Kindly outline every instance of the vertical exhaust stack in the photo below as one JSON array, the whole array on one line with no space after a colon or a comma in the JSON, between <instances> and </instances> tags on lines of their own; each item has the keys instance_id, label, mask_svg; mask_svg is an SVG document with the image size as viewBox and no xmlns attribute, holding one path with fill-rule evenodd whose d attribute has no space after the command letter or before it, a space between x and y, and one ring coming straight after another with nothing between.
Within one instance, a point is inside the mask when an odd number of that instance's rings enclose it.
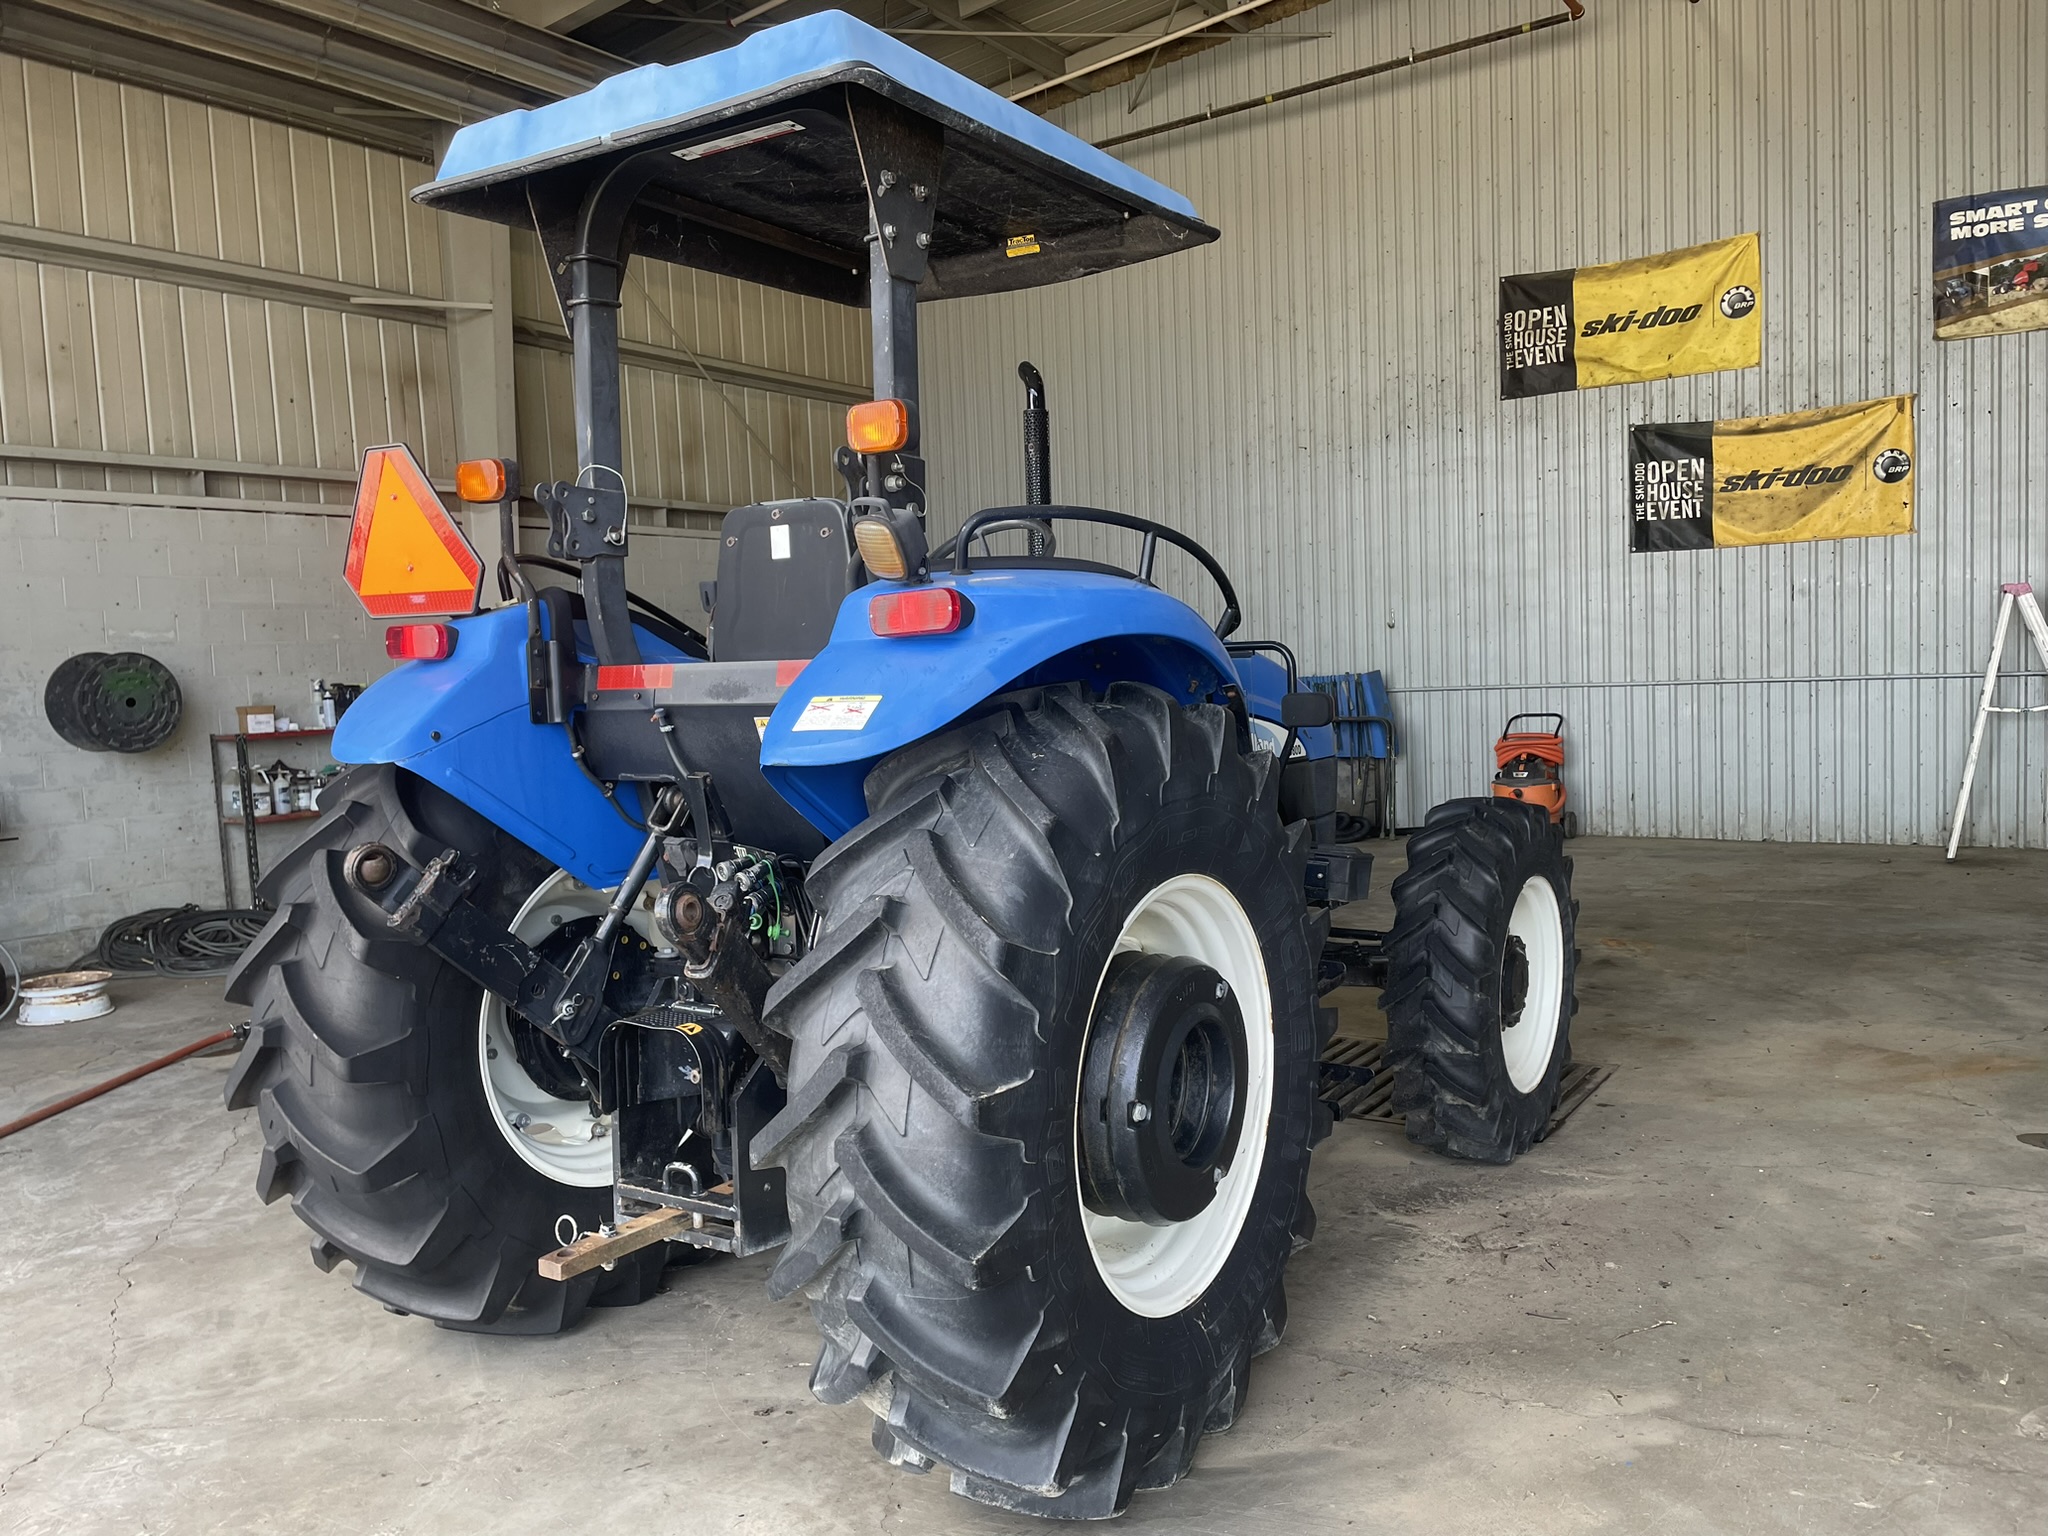
<instances>
[{"instance_id":1,"label":"vertical exhaust stack","mask_svg":"<svg viewBox=\"0 0 2048 1536\"><path fill-rule=\"evenodd\" d=\"M1025 484L1024 502L1028 505L1048 505L1052 503L1049 421L1044 382L1039 370L1028 360L1018 364L1018 375L1026 387L1026 404L1023 414L1023 433ZM1042 557L1052 552L1051 530L1049 523L1029 534L1029 553L1035 557Z\"/></svg>"}]
</instances>

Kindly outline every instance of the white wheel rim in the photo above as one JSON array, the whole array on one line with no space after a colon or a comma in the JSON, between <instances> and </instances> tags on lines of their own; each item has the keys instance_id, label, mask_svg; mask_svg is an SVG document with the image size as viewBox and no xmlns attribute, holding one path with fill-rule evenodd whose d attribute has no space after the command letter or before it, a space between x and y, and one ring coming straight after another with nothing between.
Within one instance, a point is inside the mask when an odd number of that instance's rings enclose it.
<instances>
[{"instance_id":1,"label":"white wheel rim","mask_svg":"<svg viewBox=\"0 0 2048 1536\"><path fill-rule=\"evenodd\" d=\"M1502 1050L1510 1079L1517 1092L1528 1093L1539 1087L1548 1070L1561 1020L1564 961L1563 927L1558 897L1548 880L1538 875L1524 882L1509 919L1508 936L1522 941L1529 971L1523 1006L1517 1022L1501 1031Z\"/></svg>"},{"instance_id":2,"label":"white wheel rim","mask_svg":"<svg viewBox=\"0 0 2048 1536\"><path fill-rule=\"evenodd\" d=\"M1248 1042L1244 1118L1233 1162L1208 1206L1192 1219L1163 1228L1100 1214L1079 1204L1090 1254L1107 1288L1127 1310L1144 1317L1168 1317L1185 1309L1207 1291L1233 1250L1250 1209L1261 1169L1272 1102L1274 1057L1271 996L1256 932L1240 904L1226 887L1208 876L1188 873L1162 883L1141 900L1126 921L1111 955L1130 951L1191 957L1213 968L1230 984L1242 1012ZM1074 1156L1077 1202L1079 1195L1078 1091Z\"/></svg>"},{"instance_id":3,"label":"white wheel rim","mask_svg":"<svg viewBox=\"0 0 2048 1536\"><path fill-rule=\"evenodd\" d=\"M520 1159L558 1184L590 1188L608 1187L613 1182L609 1116L598 1116L587 1101L559 1099L546 1091L520 1065L503 1001L487 991L480 1007L478 1041L480 1075L493 1122ZM563 923L600 915L608 908L610 893L589 888L559 870L531 894L511 923L510 931L528 944L538 945ZM637 908L628 916L628 926L653 942L646 914Z\"/></svg>"}]
</instances>

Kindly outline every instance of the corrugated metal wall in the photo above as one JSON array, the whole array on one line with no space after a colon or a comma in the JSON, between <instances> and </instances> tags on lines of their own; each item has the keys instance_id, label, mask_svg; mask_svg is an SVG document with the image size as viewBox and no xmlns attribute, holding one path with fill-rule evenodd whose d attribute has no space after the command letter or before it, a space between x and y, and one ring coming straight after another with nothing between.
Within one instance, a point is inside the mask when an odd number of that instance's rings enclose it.
<instances>
[{"instance_id":1,"label":"corrugated metal wall","mask_svg":"<svg viewBox=\"0 0 2048 1536\"><path fill-rule=\"evenodd\" d=\"M864 312L642 258L629 265L620 315L626 482L636 504L633 588L680 615L701 615L698 585L716 576L718 523L725 510L759 500L842 492L831 466L834 447L843 440L845 404L868 395L869 360ZM529 484L575 476L571 353L537 238L515 232L512 249L518 435L522 474Z\"/></svg>"},{"instance_id":2,"label":"corrugated metal wall","mask_svg":"<svg viewBox=\"0 0 2048 1536\"><path fill-rule=\"evenodd\" d=\"M419 325L84 267L89 255L69 265L0 258L0 433L9 449L6 483L345 503L362 447L408 440L444 473L452 450L445 336L431 311ZM10 224L418 295L441 292L440 242L435 218L404 198L423 166L227 111L0 55L0 219ZM277 478L89 464L94 452L325 470L344 477ZM28 459L20 451L41 445L74 452L71 462Z\"/></svg>"},{"instance_id":3,"label":"corrugated metal wall","mask_svg":"<svg viewBox=\"0 0 2048 1536\"><path fill-rule=\"evenodd\" d=\"M238 114L0 54L0 251L57 231L91 241L66 263L0 255L0 462L10 483L347 503L362 449L390 441L410 442L438 475L453 461L448 347L441 311L422 307L413 322L350 312L346 293L302 305L197 283L93 269L109 243L358 286L363 301L444 296L440 219L407 199L430 166ZM627 370L628 481L636 500L655 507L721 509L762 497L811 493L827 480L843 402L864 395L867 361L861 313L653 262L635 263L620 323L634 362ZM529 479L574 476L567 339L532 236L515 237L512 310L518 340L519 451ZM313 476L265 478L103 463L115 455L321 471Z\"/></svg>"},{"instance_id":4,"label":"corrugated metal wall","mask_svg":"<svg viewBox=\"0 0 2048 1536\"><path fill-rule=\"evenodd\" d=\"M437 478L452 475L460 400L452 377L451 288L510 313L518 450L528 480L573 474L565 341L529 241L514 246L511 287L450 257L443 220L408 201L429 166L238 114L0 54L0 939L29 967L67 962L111 919L144 906L221 901L220 834L206 735L234 729L234 706L262 702L310 719L310 678L367 682L388 666L379 637L339 578L361 450L394 439L412 444ZM624 315L635 587L685 615L697 613L696 582L715 571L715 510L756 497L824 487L842 404L867 392L863 316L653 264L636 264ZM186 721L172 741L148 754L85 753L62 742L42 716L42 688L53 667L75 651L132 649L158 656L181 679ZM251 754L315 767L325 743L290 741ZM300 827L261 829L266 864L284 852ZM234 896L247 898L236 831Z\"/></svg>"},{"instance_id":5,"label":"corrugated metal wall","mask_svg":"<svg viewBox=\"0 0 2048 1536\"><path fill-rule=\"evenodd\" d=\"M831 471L832 450L844 437L844 404L866 396L869 363L864 313L664 263L636 259L628 269L619 323L627 361L622 381L629 483L636 500L721 512L753 501L820 493L839 483ZM534 236L521 233L513 243L513 307L519 345L518 390L523 467L530 481L575 476L571 360L557 302ZM749 387L733 378L733 363L768 381L780 375L784 388Z\"/></svg>"},{"instance_id":6,"label":"corrugated metal wall","mask_svg":"<svg viewBox=\"0 0 2048 1536\"><path fill-rule=\"evenodd\" d=\"M925 340L927 434L939 520L1018 495L1015 359L1037 360L1052 385L1059 497L1156 515L1201 536L1237 576L1254 633L1292 641L1309 670L1385 669L1406 739L1400 812L1405 823L1442 798L1482 791L1494 735L1510 710L1554 705L1572 716L1572 786L1591 832L1726 838L1930 842L1944 835L2001 581L2048 576L2048 333L1963 343L1932 342L1928 268L1933 199L2048 180L2038 135L2048 7L1902 0L1591 0L1582 23L1128 148L1129 162L1188 193L1225 238L1205 251L1050 290L932 307ZM1654 556L1627 553L1624 451L1629 424L1784 411L1917 391L1919 530L1910 537ZM1762 231L1767 325L1762 369L1520 402L1498 400L1493 337L1496 277L1648 254L1748 230ZM1063 109L1064 124L1093 139L1546 14L1545 0L1334 0L1284 26L1333 36L1284 46L1227 47L1161 73L1135 116L1125 87ZM1970 837L2048 847L2048 742L2038 717L1995 721Z\"/></svg>"}]
</instances>

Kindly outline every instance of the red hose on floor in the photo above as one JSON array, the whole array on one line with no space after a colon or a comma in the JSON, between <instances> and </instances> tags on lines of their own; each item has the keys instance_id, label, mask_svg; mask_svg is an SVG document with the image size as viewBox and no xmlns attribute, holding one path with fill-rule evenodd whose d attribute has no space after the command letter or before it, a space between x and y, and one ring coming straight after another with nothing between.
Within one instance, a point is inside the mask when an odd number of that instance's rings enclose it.
<instances>
[{"instance_id":1,"label":"red hose on floor","mask_svg":"<svg viewBox=\"0 0 2048 1536\"><path fill-rule=\"evenodd\" d=\"M0 1140L212 1046L235 1039L238 1033L231 1029L221 1031L191 1043L161 1057L83 1090L0 1126Z\"/></svg>"}]
</instances>

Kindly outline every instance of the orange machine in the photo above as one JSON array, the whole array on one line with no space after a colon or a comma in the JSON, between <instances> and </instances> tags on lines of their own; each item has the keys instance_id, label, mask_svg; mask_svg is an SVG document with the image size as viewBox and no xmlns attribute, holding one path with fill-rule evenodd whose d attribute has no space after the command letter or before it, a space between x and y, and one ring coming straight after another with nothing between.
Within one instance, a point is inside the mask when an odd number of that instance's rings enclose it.
<instances>
[{"instance_id":1,"label":"orange machine","mask_svg":"<svg viewBox=\"0 0 2048 1536\"><path fill-rule=\"evenodd\" d=\"M1491 785L1494 797L1520 801L1546 809L1553 824L1560 826L1566 839L1578 836L1578 816L1566 808L1567 792L1561 776L1564 759L1563 731L1566 718L1558 712L1518 714L1510 718L1495 747L1497 770ZM1524 720L1555 720L1555 731L1516 731L1517 723Z\"/></svg>"}]
</instances>

